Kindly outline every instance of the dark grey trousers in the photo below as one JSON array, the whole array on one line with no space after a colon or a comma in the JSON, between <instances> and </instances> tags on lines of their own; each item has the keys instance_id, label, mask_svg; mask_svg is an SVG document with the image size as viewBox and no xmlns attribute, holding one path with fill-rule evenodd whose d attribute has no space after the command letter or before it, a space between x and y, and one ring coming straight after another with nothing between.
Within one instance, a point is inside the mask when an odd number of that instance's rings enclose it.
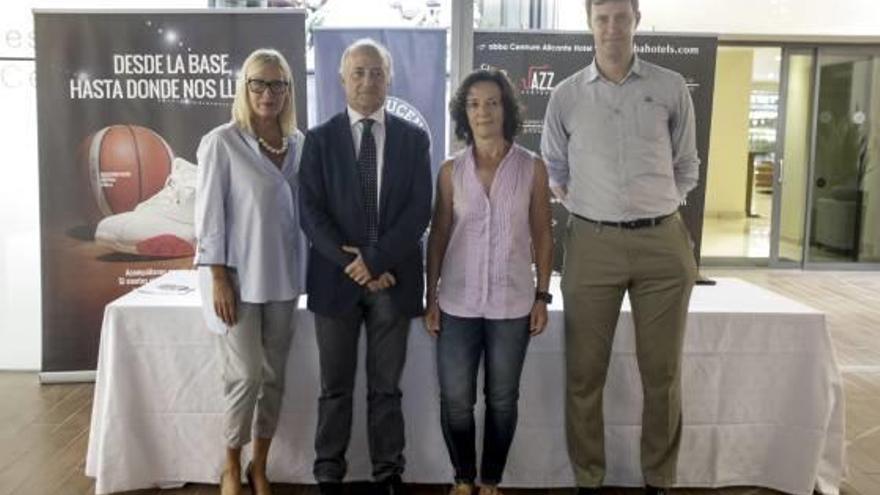
<instances>
[{"instance_id":1,"label":"dark grey trousers","mask_svg":"<svg viewBox=\"0 0 880 495\"><path fill-rule=\"evenodd\" d=\"M368 439L374 479L379 482L402 473L404 468L404 421L401 409L401 394L399 383L405 360L410 319L400 314L387 292L365 293L352 311L331 317L315 314L315 324L320 364L321 388L315 444L316 456L313 472L317 482L341 482L346 474L347 466L345 456L351 433L353 397L361 325L364 324L367 341L366 369L368 410Z\"/></svg>"}]
</instances>

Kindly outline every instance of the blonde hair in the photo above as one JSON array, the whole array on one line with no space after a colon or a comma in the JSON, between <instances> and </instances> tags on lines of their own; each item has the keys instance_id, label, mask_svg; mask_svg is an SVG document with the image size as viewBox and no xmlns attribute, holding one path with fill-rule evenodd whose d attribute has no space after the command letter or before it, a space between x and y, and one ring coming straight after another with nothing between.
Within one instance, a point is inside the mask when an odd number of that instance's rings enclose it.
<instances>
[{"instance_id":1,"label":"blonde hair","mask_svg":"<svg viewBox=\"0 0 880 495\"><path fill-rule=\"evenodd\" d=\"M286 136L291 134L296 127L296 119L294 82L289 65L283 55L275 49L262 48L254 51L246 58L239 73L236 84L236 90L232 107L232 119L241 128L255 135L251 119L253 112L248 99L248 91L247 84L248 74L255 69L258 70L266 66L273 66L279 68L288 84L287 96L278 119L282 134Z\"/></svg>"}]
</instances>

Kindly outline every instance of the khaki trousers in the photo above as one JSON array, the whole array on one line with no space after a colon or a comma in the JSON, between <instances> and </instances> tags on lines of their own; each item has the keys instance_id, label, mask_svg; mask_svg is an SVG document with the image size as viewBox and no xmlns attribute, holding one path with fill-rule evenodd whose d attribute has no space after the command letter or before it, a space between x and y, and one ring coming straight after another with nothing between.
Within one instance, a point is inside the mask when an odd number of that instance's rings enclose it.
<instances>
[{"instance_id":1,"label":"khaki trousers","mask_svg":"<svg viewBox=\"0 0 880 495\"><path fill-rule=\"evenodd\" d=\"M690 295L697 273L688 233L677 213L654 227L631 229L603 226L572 216L568 226L562 283L565 317L567 386L566 391L566 427L569 453L578 487L598 487L603 483L605 472L603 393L615 330L624 293L629 292L635 326L636 351L644 398L640 459L645 483L664 488L674 484L682 424L680 374L682 345Z\"/></svg>"}]
</instances>

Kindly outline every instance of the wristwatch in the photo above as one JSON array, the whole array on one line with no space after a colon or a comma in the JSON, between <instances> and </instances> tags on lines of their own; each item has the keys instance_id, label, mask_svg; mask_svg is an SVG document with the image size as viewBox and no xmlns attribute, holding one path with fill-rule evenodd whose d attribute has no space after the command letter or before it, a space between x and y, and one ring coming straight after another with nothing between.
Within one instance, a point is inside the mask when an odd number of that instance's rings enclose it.
<instances>
[{"instance_id":1,"label":"wristwatch","mask_svg":"<svg viewBox=\"0 0 880 495\"><path fill-rule=\"evenodd\" d=\"M552 304L553 296L549 292L537 290L535 294L535 301L541 301L547 304Z\"/></svg>"}]
</instances>

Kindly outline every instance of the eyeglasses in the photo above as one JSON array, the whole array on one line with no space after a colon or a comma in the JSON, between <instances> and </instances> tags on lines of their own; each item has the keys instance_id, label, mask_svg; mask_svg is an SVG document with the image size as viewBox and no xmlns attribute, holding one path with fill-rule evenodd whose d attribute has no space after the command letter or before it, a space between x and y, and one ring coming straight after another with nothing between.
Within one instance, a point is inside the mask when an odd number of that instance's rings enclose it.
<instances>
[{"instance_id":1,"label":"eyeglasses","mask_svg":"<svg viewBox=\"0 0 880 495\"><path fill-rule=\"evenodd\" d=\"M253 78L247 79L247 86L250 91L254 93L261 94L268 88L273 95L281 95L285 93L289 85L289 81L279 80L266 80Z\"/></svg>"}]
</instances>

